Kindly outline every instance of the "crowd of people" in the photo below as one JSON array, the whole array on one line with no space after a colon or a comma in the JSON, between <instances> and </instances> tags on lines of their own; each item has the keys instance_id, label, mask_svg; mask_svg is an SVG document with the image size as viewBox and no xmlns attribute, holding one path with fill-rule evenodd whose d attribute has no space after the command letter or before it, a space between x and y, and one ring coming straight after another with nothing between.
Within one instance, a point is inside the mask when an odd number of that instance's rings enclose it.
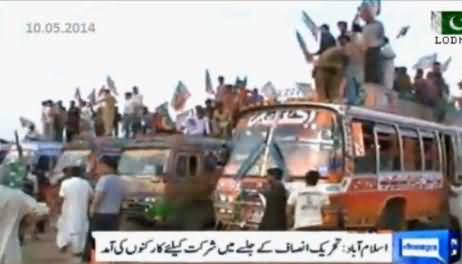
<instances>
[{"instance_id":1,"label":"crowd of people","mask_svg":"<svg viewBox=\"0 0 462 264\"><path fill-rule=\"evenodd\" d=\"M204 106L197 105L195 108L194 114L186 119L182 125L180 125L180 130L187 135L200 135L217 137L222 138L226 138L230 136L232 128L235 122L236 113L241 109L249 105L263 104L263 97L256 88L252 90L247 89L245 81L237 79L235 85L225 84L225 78L219 75L218 80L219 84L213 99L207 99Z\"/></svg>"},{"instance_id":2,"label":"crowd of people","mask_svg":"<svg viewBox=\"0 0 462 264\"><path fill-rule=\"evenodd\" d=\"M256 88L252 90L247 89L245 81L238 79L235 84L225 84L224 76L219 76L216 92L207 99L204 105L197 105L186 119L180 121L183 122L176 127L170 120L169 114L157 109L151 112L145 104L137 86L132 87L132 91L124 93L124 105L120 113L116 97L110 89L102 88L99 93L99 98L94 102L78 99L71 101L67 110L62 101L54 102L50 100L42 101L42 135L38 131L34 124L29 124L26 139L31 140L41 139L59 142L69 142L82 136L108 136L130 138L135 138L140 135L154 135L158 133L173 132L193 135L210 136L224 138L229 137L236 112L243 107L252 104L263 103L263 97Z\"/></svg>"},{"instance_id":3,"label":"crowd of people","mask_svg":"<svg viewBox=\"0 0 462 264\"><path fill-rule=\"evenodd\" d=\"M377 19L375 10L366 1L359 9L350 28L347 21L339 21L337 25L339 33L336 39L331 32L328 24L320 25L320 46L317 52L307 56L310 63L314 62L313 78L332 78L338 68L337 62L343 65L345 69L342 75L346 81L343 93L344 103L358 105L364 104L366 93L362 84L377 84L385 89L397 91L401 98L411 100L430 107L445 105L449 103L449 87L443 76L444 71L440 62L435 61L430 69L426 70L429 65L417 65L415 77L412 82L406 67L395 67L394 60L396 56L389 39L386 35L383 23ZM329 99L329 91L317 91L320 99ZM322 56L329 57L326 64L318 63L323 60ZM334 53L340 54L337 60L331 58L335 57ZM322 87L326 83L317 83L316 86ZM359 19L365 23L362 27ZM318 61L314 60L314 56L318 56ZM422 66L426 68L418 68Z\"/></svg>"}]
</instances>

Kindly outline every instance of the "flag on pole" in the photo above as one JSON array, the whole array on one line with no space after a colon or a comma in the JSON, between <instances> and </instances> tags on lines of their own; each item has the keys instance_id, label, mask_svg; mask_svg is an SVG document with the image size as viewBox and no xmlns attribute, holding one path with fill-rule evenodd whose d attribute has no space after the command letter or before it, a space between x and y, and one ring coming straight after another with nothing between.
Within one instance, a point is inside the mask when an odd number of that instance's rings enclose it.
<instances>
[{"instance_id":1,"label":"flag on pole","mask_svg":"<svg viewBox=\"0 0 462 264\"><path fill-rule=\"evenodd\" d=\"M452 60L452 56L450 57L446 60L442 66L442 72L446 72L447 71L450 64Z\"/></svg>"},{"instance_id":2,"label":"flag on pole","mask_svg":"<svg viewBox=\"0 0 462 264\"><path fill-rule=\"evenodd\" d=\"M315 40L318 41L319 28L318 27L305 11L302 11L303 21L304 23L308 28L312 34Z\"/></svg>"},{"instance_id":3,"label":"flag on pole","mask_svg":"<svg viewBox=\"0 0 462 264\"><path fill-rule=\"evenodd\" d=\"M413 67L415 69L425 69L430 67L434 64L433 63L437 61L437 53L435 53L421 57Z\"/></svg>"},{"instance_id":4,"label":"flag on pole","mask_svg":"<svg viewBox=\"0 0 462 264\"><path fill-rule=\"evenodd\" d=\"M210 74L207 68L206 73L206 78L205 76L206 85L206 93L213 95L215 94L215 92L213 88L211 79Z\"/></svg>"},{"instance_id":5,"label":"flag on pole","mask_svg":"<svg viewBox=\"0 0 462 264\"><path fill-rule=\"evenodd\" d=\"M82 100L81 96L80 89L78 86L75 91L74 97L76 101L80 102Z\"/></svg>"},{"instance_id":6,"label":"flag on pole","mask_svg":"<svg viewBox=\"0 0 462 264\"><path fill-rule=\"evenodd\" d=\"M175 127L174 126L174 123L170 116L168 108L168 102L166 102L160 105L156 108L156 112L160 114L161 116L165 118L167 126L171 128Z\"/></svg>"},{"instance_id":7,"label":"flag on pole","mask_svg":"<svg viewBox=\"0 0 462 264\"><path fill-rule=\"evenodd\" d=\"M93 89L91 93L89 94L87 98L89 102L89 104L93 105L96 104L96 89Z\"/></svg>"},{"instance_id":8,"label":"flag on pole","mask_svg":"<svg viewBox=\"0 0 462 264\"><path fill-rule=\"evenodd\" d=\"M262 93L265 97L269 99L273 99L277 97L277 93L276 89L272 83L273 82L269 81L262 87Z\"/></svg>"},{"instance_id":9,"label":"flag on pole","mask_svg":"<svg viewBox=\"0 0 462 264\"><path fill-rule=\"evenodd\" d=\"M403 26L400 30L397 36L396 35L396 39L398 39L405 36L408 32L410 28L410 26Z\"/></svg>"},{"instance_id":10,"label":"flag on pole","mask_svg":"<svg viewBox=\"0 0 462 264\"><path fill-rule=\"evenodd\" d=\"M115 83L108 74L106 81L107 85L107 86L111 91L114 95L118 96L119 95L116 88Z\"/></svg>"},{"instance_id":11,"label":"flag on pole","mask_svg":"<svg viewBox=\"0 0 462 264\"><path fill-rule=\"evenodd\" d=\"M20 119L21 126L24 128L31 128L29 127L34 126L35 128L35 123L29 119L26 118L21 116Z\"/></svg>"},{"instance_id":12,"label":"flag on pole","mask_svg":"<svg viewBox=\"0 0 462 264\"><path fill-rule=\"evenodd\" d=\"M301 49L306 61L308 62L312 62L312 58L308 50L305 42L302 36L299 32L300 31L296 31L296 35L298 43Z\"/></svg>"},{"instance_id":13,"label":"flag on pole","mask_svg":"<svg viewBox=\"0 0 462 264\"><path fill-rule=\"evenodd\" d=\"M174 93L171 104L175 111L181 111L185 106L187 101L191 96L191 94L185 85L182 81L179 81Z\"/></svg>"}]
</instances>

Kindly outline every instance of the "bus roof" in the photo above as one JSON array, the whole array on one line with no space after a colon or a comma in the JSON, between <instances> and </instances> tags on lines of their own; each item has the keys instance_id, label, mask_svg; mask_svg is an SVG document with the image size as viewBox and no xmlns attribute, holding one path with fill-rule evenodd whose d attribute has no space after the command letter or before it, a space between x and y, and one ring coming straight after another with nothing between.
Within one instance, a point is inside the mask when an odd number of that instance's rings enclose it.
<instances>
[{"instance_id":1,"label":"bus roof","mask_svg":"<svg viewBox=\"0 0 462 264\"><path fill-rule=\"evenodd\" d=\"M406 116L395 113L391 113L380 110L368 108L367 107L343 105L326 103L315 102L306 100L295 100L282 103L249 106L241 111L238 116L240 117L245 114L251 112L276 108L308 107L324 108L338 113L342 115L347 115L351 114L357 116L385 120L391 122L408 123L423 127L429 127L447 129L451 127L445 124L432 121L429 121L415 117ZM455 126L454 126L454 128L460 128Z\"/></svg>"},{"instance_id":2,"label":"bus roof","mask_svg":"<svg viewBox=\"0 0 462 264\"><path fill-rule=\"evenodd\" d=\"M124 149L137 149L160 148L212 148L226 144L226 141L224 140L208 137L195 136L181 135L167 135L163 136L155 136L147 138L139 139L132 141L124 146Z\"/></svg>"}]
</instances>

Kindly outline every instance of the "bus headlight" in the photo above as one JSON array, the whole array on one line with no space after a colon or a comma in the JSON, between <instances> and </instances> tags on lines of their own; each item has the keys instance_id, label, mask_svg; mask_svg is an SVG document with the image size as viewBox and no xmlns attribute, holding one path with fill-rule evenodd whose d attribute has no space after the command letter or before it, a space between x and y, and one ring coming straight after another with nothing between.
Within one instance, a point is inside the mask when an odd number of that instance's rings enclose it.
<instances>
[{"instance_id":1,"label":"bus headlight","mask_svg":"<svg viewBox=\"0 0 462 264\"><path fill-rule=\"evenodd\" d=\"M153 203L157 200L156 199L155 197L146 197L145 199L144 197L144 202Z\"/></svg>"}]
</instances>

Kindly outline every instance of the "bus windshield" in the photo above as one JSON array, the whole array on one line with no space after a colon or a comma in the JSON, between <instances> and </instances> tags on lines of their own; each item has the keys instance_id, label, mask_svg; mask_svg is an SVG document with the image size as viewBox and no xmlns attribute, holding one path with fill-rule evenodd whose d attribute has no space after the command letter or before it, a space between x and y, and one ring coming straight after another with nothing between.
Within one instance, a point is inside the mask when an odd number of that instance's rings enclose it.
<instances>
[{"instance_id":1,"label":"bus windshield","mask_svg":"<svg viewBox=\"0 0 462 264\"><path fill-rule=\"evenodd\" d=\"M343 140L337 116L333 111L324 109L310 109L304 108L290 109L284 108L259 111L250 113L242 117L239 121L233 137L233 151L224 174L239 176L249 175L258 176L264 176L269 168L278 167L284 170L288 177L303 177L309 170L317 170L323 175L327 175L331 169L338 169L343 154Z\"/></svg>"},{"instance_id":2,"label":"bus windshield","mask_svg":"<svg viewBox=\"0 0 462 264\"><path fill-rule=\"evenodd\" d=\"M148 150L126 150L122 155L119 164L119 174L126 176L159 176L165 172L170 151L165 149L152 149Z\"/></svg>"}]
</instances>

